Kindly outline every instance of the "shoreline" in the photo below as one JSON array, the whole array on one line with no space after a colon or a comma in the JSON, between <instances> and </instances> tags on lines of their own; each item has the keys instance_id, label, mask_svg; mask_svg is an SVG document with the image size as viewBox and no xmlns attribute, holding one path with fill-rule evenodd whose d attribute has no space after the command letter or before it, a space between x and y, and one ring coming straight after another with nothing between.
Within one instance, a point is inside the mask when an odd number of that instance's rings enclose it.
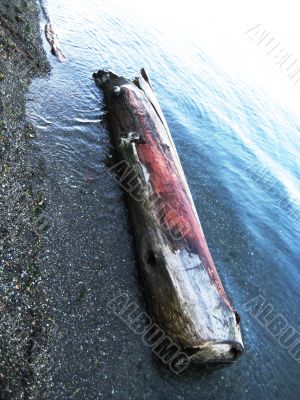
<instances>
[{"instance_id":1,"label":"shoreline","mask_svg":"<svg viewBox=\"0 0 300 400\"><path fill-rule=\"evenodd\" d=\"M27 92L32 79L48 73L50 68L42 43L40 24L41 12L35 0L13 0L0 5L0 87L1 92L0 115L0 250L1 256L0 265L0 383L1 399L45 398L49 385L49 328L52 324L48 305L44 295L39 269L39 255L43 240L43 234L47 229L43 215L45 204L43 196L42 173L40 162L35 154L33 140L36 135L32 125L27 121L25 108Z\"/></svg>"}]
</instances>

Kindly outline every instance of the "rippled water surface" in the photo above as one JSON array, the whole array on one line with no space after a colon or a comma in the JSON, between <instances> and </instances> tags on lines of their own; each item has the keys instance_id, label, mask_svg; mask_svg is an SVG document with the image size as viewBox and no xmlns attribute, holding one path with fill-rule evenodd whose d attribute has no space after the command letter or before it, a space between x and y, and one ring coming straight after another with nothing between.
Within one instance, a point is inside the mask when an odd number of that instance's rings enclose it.
<instances>
[{"instance_id":1,"label":"rippled water surface","mask_svg":"<svg viewBox=\"0 0 300 400\"><path fill-rule=\"evenodd\" d=\"M49 0L46 5L50 19L55 26L68 61L62 65L49 55L52 66L51 76L33 81L28 99L28 116L37 129L36 147L43 160L44 180L47 187L47 212L52 224L44 247L43 274L45 289L51 302L57 327L53 342L53 398L58 399L283 399L296 399L299 395L299 365L260 322L251 316L245 304L260 294L272 305L274 315L281 313L295 329L299 329L299 226L300 188L299 183L300 149L300 119L290 93L293 91L241 31L234 35L222 36L204 13L194 16L188 2L169 14L166 6L160 11L148 2L134 2L126 6L122 2L91 0L87 1ZM236 363L223 368L193 369L176 376L161 367L142 341L106 307L107 302L121 292L128 293L144 309L144 302L136 262L135 245L123 194L107 173L111 152L102 93L94 85L91 74L99 69L107 69L133 78L142 66L147 69L170 128L191 189L209 246L224 285L241 317L246 351ZM257 57L259 65L253 70L253 57Z\"/></svg>"}]
</instances>

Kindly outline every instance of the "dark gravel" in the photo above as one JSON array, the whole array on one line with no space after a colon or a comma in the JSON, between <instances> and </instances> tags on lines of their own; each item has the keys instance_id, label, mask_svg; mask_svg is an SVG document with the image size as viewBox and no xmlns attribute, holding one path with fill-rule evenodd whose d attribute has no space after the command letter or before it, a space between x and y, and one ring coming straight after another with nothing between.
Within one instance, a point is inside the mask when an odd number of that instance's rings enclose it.
<instances>
[{"instance_id":1,"label":"dark gravel","mask_svg":"<svg viewBox=\"0 0 300 400\"><path fill-rule=\"evenodd\" d=\"M32 78L48 72L49 66L42 48L38 6L34 0L0 0L0 7L0 191L0 356L0 399L45 399L50 383L48 375L51 364L49 349L49 336L52 326L47 300L44 295L38 265L43 235L49 226L43 214L46 203L43 196L42 168L36 157L32 158L32 140L35 135L33 128L26 120L25 111L25 96Z\"/></svg>"}]
</instances>

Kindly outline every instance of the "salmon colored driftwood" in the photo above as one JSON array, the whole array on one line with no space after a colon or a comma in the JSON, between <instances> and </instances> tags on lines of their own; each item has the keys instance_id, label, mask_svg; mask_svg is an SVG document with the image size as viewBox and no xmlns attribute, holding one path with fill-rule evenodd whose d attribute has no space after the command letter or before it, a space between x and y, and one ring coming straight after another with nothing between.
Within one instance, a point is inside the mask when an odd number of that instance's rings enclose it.
<instances>
[{"instance_id":1,"label":"salmon colored driftwood","mask_svg":"<svg viewBox=\"0 0 300 400\"><path fill-rule=\"evenodd\" d=\"M135 233L143 276L145 280L151 311L155 321L165 333L187 353L190 362L214 362L234 360L243 350L239 318L224 290L207 245L195 207L178 155L165 119L154 93L146 72L142 68L140 76L133 81L101 70L94 75L96 83L102 88L107 106L115 147L121 159L113 171L118 173L120 182L127 192Z\"/></svg>"}]
</instances>

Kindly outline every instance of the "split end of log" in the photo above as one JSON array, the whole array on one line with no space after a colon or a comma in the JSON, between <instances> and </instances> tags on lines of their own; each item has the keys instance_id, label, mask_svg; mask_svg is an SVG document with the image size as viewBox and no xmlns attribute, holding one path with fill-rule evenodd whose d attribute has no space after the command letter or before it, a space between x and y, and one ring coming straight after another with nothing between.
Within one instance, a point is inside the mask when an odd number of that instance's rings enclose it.
<instances>
[{"instance_id":1,"label":"split end of log","mask_svg":"<svg viewBox=\"0 0 300 400\"><path fill-rule=\"evenodd\" d=\"M207 342L193 349L184 349L188 356L189 361L193 363L213 363L232 362L236 360L242 353L244 349L240 342L234 341L231 342L227 341L221 341L219 342L215 341Z\"/></svg>"}]
</instances>

